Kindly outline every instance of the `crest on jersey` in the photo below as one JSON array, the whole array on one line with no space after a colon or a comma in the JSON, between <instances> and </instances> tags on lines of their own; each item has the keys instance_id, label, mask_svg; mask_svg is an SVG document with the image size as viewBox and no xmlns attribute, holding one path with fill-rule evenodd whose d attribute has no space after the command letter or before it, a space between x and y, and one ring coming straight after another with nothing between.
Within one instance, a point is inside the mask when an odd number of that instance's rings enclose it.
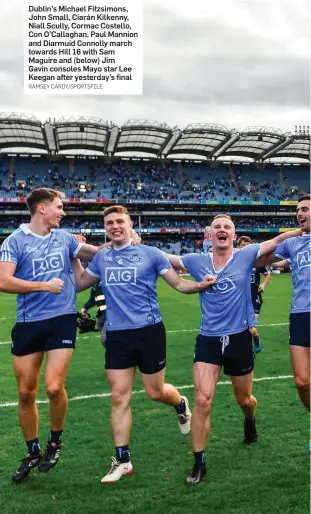
<instances>
[{"instance_id":1,"label":"crest on jersey","mask_svg":"<svg viewBox=\"0 0 311 514\"><path fill-rule=\"evenodd\" d=\"M51 247L56 248L60 248L62 245L62 243L56 239L54 239L51 245Z\"/></svg>"},{"instance_id":2,"label":"crest on jersey","mask_svg":"<svg viewBox=\"0 0 311 514\"><path fill-rule=\"evenodd\" d=\"M134 263L136 262L140 262L141 261L141 257L136 253L137 254L133 254L130 258L129 260Z\"/></svg>"}]
</instances>

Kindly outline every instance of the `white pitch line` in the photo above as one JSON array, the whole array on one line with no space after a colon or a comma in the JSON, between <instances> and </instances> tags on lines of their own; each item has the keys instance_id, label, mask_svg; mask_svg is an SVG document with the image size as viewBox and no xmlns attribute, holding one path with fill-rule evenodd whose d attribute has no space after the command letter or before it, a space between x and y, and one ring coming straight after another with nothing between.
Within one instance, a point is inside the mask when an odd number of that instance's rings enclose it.
<instances>
[{"instance_id":1,"label":"white pitch line","mask_svg":"<svg viewBox=\"0 0 311 514\"><path fill-rule=\"evenodd\" d=\"M199 332L199 328L195 328L197 329L189 329L171 330L167 330L166 332L167 334L171 334L187 332ZM284 326L289 325L288 321L283 323L268 324L260 325L256 325L259 327L267 327L280 326ZM93 333L87 336L77 336L77 340L81 340L88 339L94 336L95 332L93 332ZM11 344L11 341L2 341L1 343L0 341L0 345L6 345ZM98 334L99 336L99 333L95 333Z\"/></svg>"},{"instance_id":2,"label":"white pitch line","mask_svg":"<svg viewBox=\"0 0 311 514\"><path fill-rule=\"evenodd\" d=\"M97 398L106 398L111 396L111 393L103 393L101 394L96 394L77 396L69 399L69 401L76 401L92 399ZM283 376L263 377L257 378L253 378L254 382L270 381L291 379L294 376L290 375L285 375ZM0 408L7 407L17 406L19 404L16 402L5 402L7 403L0 404ZM177 390L189 389L193 389L194 385L190 385L176 386ZM231 381L221 381L216 384L219 385L231 385ZM48 404L50 400L37 400L36 403L39 404ZM145 389L140 389L142 390L133 391L133 394L140 394L145 393Z\"/></svg>"}]
</instances>

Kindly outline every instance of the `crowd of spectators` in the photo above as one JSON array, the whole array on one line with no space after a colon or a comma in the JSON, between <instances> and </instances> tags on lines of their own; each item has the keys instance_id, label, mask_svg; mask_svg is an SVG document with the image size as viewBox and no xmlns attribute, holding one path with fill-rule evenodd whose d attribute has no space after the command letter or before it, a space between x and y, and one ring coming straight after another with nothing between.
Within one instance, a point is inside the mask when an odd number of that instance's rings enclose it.
<instances>
[{"instance_id":1,"label":"crowd of spectators","mask_svg":"<svg viewBox=\"0 0 311 514\"><path fill-rule=\"evenodd\" d=\"M230 169L223 164L219 169L197 164L195 166L187 165L178 167L177 163L157 163L149 161L121 161L111 164L94 159L55 161L16 157L14 162L7 159L0 160L0 197L8 194L24 198L32 188L43 186L50 187L65 191L67 195L73 198L109 198L126 201L144 200L148 202L164 200L198 202L206 200L263 201L296 200L301 190L308 190L309 178L306 170L305 180L295 186L295 169L286 168L286 175L268 169L260 175L259 171L246 166L236 166Z\"/></svg>"}]
</instances>

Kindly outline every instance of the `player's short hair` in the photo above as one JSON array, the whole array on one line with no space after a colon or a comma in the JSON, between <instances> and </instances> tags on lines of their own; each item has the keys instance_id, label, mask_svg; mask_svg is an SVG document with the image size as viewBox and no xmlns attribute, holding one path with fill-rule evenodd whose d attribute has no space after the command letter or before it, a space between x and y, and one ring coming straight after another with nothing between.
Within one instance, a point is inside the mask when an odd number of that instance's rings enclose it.
<instances>
[{"instance_id":1,"label":"player's short hair","mask_svg":"<svg viewBox=\"0 0 311 514\"><path fill-rule=\"evenodd\" d=\"M252 239L248 236L241 236L238 241L237 243L238 247L242 242L246 242L252 244Z\"/></svg>"},{"instance_id":2,"label":"player's short hair","mask_svg":"<svg viewBox=\"0 0 311 514\"><path fill-rule=\"evenodd\" d=\"M108 207L105 209L103 214L104 218L113 213L124 214L128 215L129 217L128 209L123 206L119 205L116 205Z\"/></svg>"},{"instance_id":3,"label":"player's short hair","mask_svg":"<svg viewBox=\"0 0 311 514\"><path fill-rule=\"evenodd\" d=\"M219 218L225 218L230 220L233 221L230 215L226 214L220 214L216 215L213 219L212 222Z\"/></svg>"},{"instance_id":4,"label":"player's short hair","mask_svg":"<svg viewBox=\"0 0 311 514\"><path fill-rule=\"evenodd\" d=\"M310 194L302 194L298 199L298 203L300 203L302 201L306 200L310 200Z\"/></svg>"},{"instance_id":5,"label":"player's short hair","mask_svg":"<svg viewBox=\"0 0 311 514\"><path fill-rule=\"evenodd\" d=\"M37 207L40 203L45 202L53 202L55 198L63 199L66 195L62 192L55 190L43 187L37 188L31 191L26 198L26 203L31 215L33 215L36 213Z\"/></svg>"}]
</instances>

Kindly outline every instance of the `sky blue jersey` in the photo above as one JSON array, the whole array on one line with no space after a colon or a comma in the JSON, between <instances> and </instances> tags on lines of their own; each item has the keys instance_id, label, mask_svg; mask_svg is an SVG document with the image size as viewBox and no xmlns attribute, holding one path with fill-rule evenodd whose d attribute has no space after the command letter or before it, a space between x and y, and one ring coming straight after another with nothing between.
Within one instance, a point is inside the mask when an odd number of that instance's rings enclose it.
<instances>
[{"instance_id":1,"label":"sky blue jersey","mask_svg":"<svg viewBox=\"0 0 311 514\"><path fill-rule=\"evenodd\" d=\"M274 253L277 256L282 259L290 259L292 266L292 271L293 293L291 308L291 312L295 313L304 312L310 312L310 257L311 251L310 234L291 238L278 245Z\"/></svg>"},{"instance_id":2,"label":"sky blue jersey","mask_svg":"<svg viewBox=\"0 0 311 514\"><path fill-rule=\"evenodd\" d=\"M17 322L29 322L47 319L66 314L76 313L76 287L74 275L71 269L70 259L77 255L83 243L78 243L71 234L61 229L53 230L46 236L37 235L30 230L28 224L23 224L3 242L0 252L0 262L9 262L17 264L14 277L28 281L46 282L55 277L64 280L64 288L60 294L54 294L47 292L30 293L17 295Z\"/></svg>"},{"instance_id":3,"label":"sky blue jersey","mask_svg":"<svg viewBox=\"0 0 311 514\"><path fill-rule=\"evenodd\" d=\"M254 262L260 254L260 249L259 244L253 244L247 246L240 250L234 250L232 256L221 270L215 270L213 262L213 253L190 254L183 256L180 261L182 266L199 282L203 281L205 274L217 275L217 281L212 288L200 294L200 301L202 312L200 333L205 336L218 336L235 334L243 331L258 324L252 304L251 295L251 276Z\"/></svg>"},{"instance_id":4,"label":"sky blue jersey","mask_svg":"<svg viewBox=\"0 0 311 514\"><path fill-rule=\"evenodd\" d=\"M130 244L121 248L105 248L99 251L87 268L87 272L101 280L103 292L106 297L107 304L106 315L106 329L109 331L142 328L162 321L157 299L156 288L157 277L168 271L171 267L167 257L159 249L141 244L134 246Z\"/></svg>"}]
</instances>

